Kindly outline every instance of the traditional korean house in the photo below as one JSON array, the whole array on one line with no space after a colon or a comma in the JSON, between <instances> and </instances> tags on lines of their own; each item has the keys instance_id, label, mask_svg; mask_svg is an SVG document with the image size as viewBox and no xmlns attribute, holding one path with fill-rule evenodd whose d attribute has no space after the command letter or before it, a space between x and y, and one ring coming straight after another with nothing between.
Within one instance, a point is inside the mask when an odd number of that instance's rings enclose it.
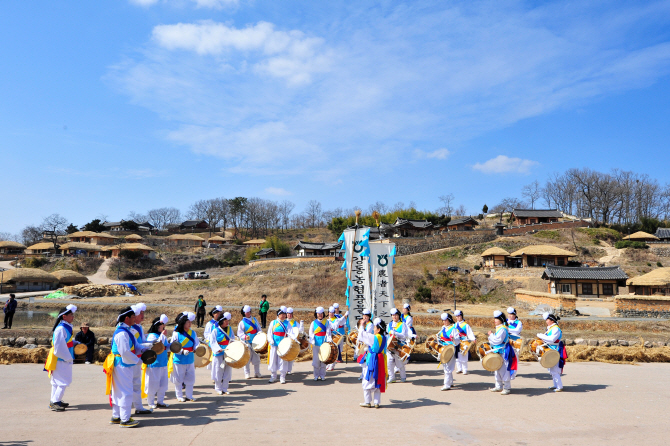
<instances>
[{"instance_id":1,"label":"traditional korean house","mask_svg":"<svg viewBox=\"0 0 670 446\"><path fill-rule=\"evenodd\" d=\"M670 242L670 228L658 228L656 231L655 236L661 241L666 242Z\"/></svg>"},{"instance_id":2,"label":"traditional korean house","mask_svg":"<svg viewBox=\"0 0 670 446\"><path fill-rule=\"evenodd\" d=\"M274 258L276 257L276 253L274 249L272 248L265 248L258 251L255 255L256 257L260 259Z\"/></svg>"},{"instance_id":3,"label":"traditional korean house","mask_svg":"<svg viewBox=\"0 0 670 446\"><path fill-rule=\"evenodd\" d=\"M562 212L561 212L556 209L513 209L512 216L516 225L524 225L544 223L558 222L563 216Z\"/></svg>"},{"instance_id":4,"label":"traditional korean house","mask_svg":"<svg viewBox=\"0 0 670 446\"><path fill-rule=\"evenodd\" d=\"M337 255L338 251L342 244L337 242L333 243L322 243L299 241L297 245L293 249L298 252L297 256L301 257L316 256L330 256L334 257Z\"/></svg>"},{"instance_id":5,"label":"traditional korean house","mask_svg":"<svg viewBox=\"0 0 670 446\"><path fill-rule=\"evenodd\" d=\"M59 249L63 255L73 255L89 257L99 257L105 251L106 245L99 245L90 243L76 242L69 242L60 246Z\"/></svg>"},{"instance_id":6,"label":"traditional korean house","mask_svg":"<svg viewBox=\"0 0 670 446\"><path fill-rule=\"evenodd\" d=\"M15 292L42 291L56 289L59 280L53 275L38 268L17 268L4 271L0 274L0 287L3 293Z\"/></svg>"},{"instance_id":7,"label":"traditional korean house","mask_svg":"<svg viewBox=\"0 0 670 446\"><path fill-rule=\"evenodd\" d=\"M253 239L251 240L250 240L243 242L244 245L254 247L260 247L265 244L266 240L262 239Z\"/></svg>"},{"instance_id":8,"label":"traditional korean house","mask_svg":"<svg viewBox=\"0 0 670 446\"><path fill-rule=\"evenodd\" d=\"M50 274L57 278L60 286L67 286L90 283L87 277L75 271L71 270L58 270Z\"/></svg>"},{"instance_id":9,"label":"traditional korean house","mask_svg":"<svg viewBox=\"0 0 670 446\"><path fill-rule=\"evenodd\" d=\"M142 256L152 259L156 259L156 254L154 249L148 246L144 245L140 243L126 243L128 244L119 245L108 248L110 249L112 258L117 258L121 257L121 252L124 251L137 252L141 252Z\"/></svg>"},{"instance_id":10,"label":"traditional korean house","mask_svg":"<svg viewBox=\"0 0 670 446\"><path fill-rule=\"evenodd\" d=\"M11 241L0 241L0 255L16 255L23 254L26 248L23 244L17 242Z\"/></svg>"},{"instance_id":11,"label":"traditional korean house","mask_svg":"<svg viewBox=\"0 0 670 446\"><path fill-rule=\"evenodd\" d=\"M100 233L91 231L79 231L68 235L67 238L68 242L85 243L96 245L112 245L117 242L118 237L112 235L104 232Z\"/></svg>"},{"instance_id":12,"label":"traditional korean house","mask_svg":"<svg viewBox=\"0 0 670 446\"><path fill-rule=\"evenodd\" d=\"M455 218L449 221L446 228L450 231L457 230L474 230L476 226L480 224L472 217L461 217L459 218Z\"/></svg>"},{"instance_id":13,"label":"traditional korean house","mask_svg":"<svg viewBox=\"0 0 670 446\"><path fill-rule=\"evenodd\" d=\"M174 247L201 247L205 240L202 238L192 234L174 234L167 237L166 238L167 243Z\"/></svg>"},{"instance_id":14,"label":"traditional korean house","mask_svg":"<svg viewBox=\"0 0 670 446\"><path fill-rule=\"evenodd\" d=\"M627 240L639 242L648 242L659 241L660 239L654 235L647 233L643 231L639 231L622 238L623 240Z\"/></svg>"},{"instance_id":15,"label":"traditional korean house","mask_svg":"<svg viewBox=\"0 0 670 446\"><path fill-rule=\"evenodd\" d=\"M670 296L670 267L656 269L646 274L634 278L628 279L627 283L629 290L629 294L649 296L652 295L657 295Z\"/></svg>"},{"instance_id":16,"label":"traditional korean house","mask_svg":"<svg viewBox=\"0 0 670 446\"><path fill-rule=\"evenodd\" d=\"M397 218L396 222L393 225L396 234L397 234L401 237L422 237L431 234L434 229L432 223L426 220L414 220Z\"/></svg>"},{"instance_id":17,"label":"traditional korean house","mask_svg":"<svg viewBox=\"0 0 670 446\"><path fill-rule=\"evenodd\" d=\"M539 267L555 265L558 266L567 266L569 258L577 255L575 253L550 245L529 245L510 254L509 261L515 263L517 258L520 258L520 262L514 264L514 266L531 267Z\"/></svg>"},{"instance_id":18,"label":"traditional korean house","mask_svg":"<svg viewBox=\"0 0 670 446\"><path fill-rule=\"evenodd\" d=\"M510 255L510 253L503 249L498 247L492 247L483 252L482 255L484 267L503 267L507 266L507 259Z\"/></svg>"},{"instance_id":19,"label":"traditional korean house","mask_svg":"<svg viewBox=\"0 0 670 446\"><path fill-rule=\"evenodd\" d=\"M209 225L203 220L189 220L181 223L179 228L182 230L208 229L209 229Z\"/></svg>"},{"instance_id":20,"label":"traditional korean house","mask_svg":"<svg viewBox=\"0 0 670 446\"><path fill-rule=\"evenodd\" d=\"M548 266L543 273L542 278L549 281L548 286L548 292L552 294L568 294L579 297L603 297L608 298L619 294L619 287L624 287L628 278L627 274L617 266L609 267L580 267Z\"/></svg>"}]
</instances>

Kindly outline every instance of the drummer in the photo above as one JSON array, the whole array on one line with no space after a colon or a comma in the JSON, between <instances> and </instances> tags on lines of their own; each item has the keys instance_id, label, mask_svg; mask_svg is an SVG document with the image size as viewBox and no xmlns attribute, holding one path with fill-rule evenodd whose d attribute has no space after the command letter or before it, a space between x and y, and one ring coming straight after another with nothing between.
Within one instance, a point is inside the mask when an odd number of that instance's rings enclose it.
<instances>
[{"instance_id":1,"label":"drummer","mask_svg":"<svg viewBox=\"0 0 670 446\"><path fill-rule=\"evenodd\" d=\"M563 385L561 375L567 356L562 338L562 331L557 323L561 318L551 313L544 313L542 318L546 321L547 331L543 334L538 333L537 337L544 341L548 347L559 352L560 358L558 363L548 370L552 377L553 381L553 386L549 388L555 392L563 392Z\"/></svg>"},{"instance_id":2,"label":"drummer","mask_svg":"<svg viewBox=\"0 0 670 446\"><path fill-rule=\"evenodd\" d=\"M254 368L254 376L257 378L261 378L260 369L260 356L252 347L253 340L258 333L262 332L260 324L256 318L251 316L251 308L248 304L242 308L241 313L243 318L238 325L237 335L240 340L249 344L250 350L250 358L248 362L244 367L245 379L250 379L251 371L250 365L253 364Z\"/></svg>"},{"instance_id":3,"label":"drummer","mask_svg":"<svg viewBox=\"0 0 670 446\"><path fill-rule=\"evenodd\" d=\"M453 384L453 377L454 367L459 356L460 332L451 314L444 313L440 316L443 322L443 327L437 336L439 344L444 346L453 345L455 350L451 359L445 363L441 363L444 373L444 382L441 391L449 391Z\"/></svg>"},{"instance_id":4,"label":"drummer","mask_svg":"<svg viewBox=\"0 0 670 446\"><path fill-rule=\"evenodd\" d=\"M460 310L454 311L454 316L456 320L456 328L458 329L460 341L476 342L476 338L470 326L464 319L464 313ZM456 360L456 373L462 373L463 375L467 375L468 369L468 352L464 354L459 354Z\"/></svg>"},{"instance_id":5,"label":"drummer","mask_svg":"<svg viewBox=\"0 0 670 446\"><path fill-rule=\"evenodd\" d=\"M304 321L299 321L299 322L294 319L294 312L293 308L289 307L286 310L287 317L287 321L291 329L293 334L296 338L304 332ZM288 375L292 374L292 368L295 361L294 359L293 361L287 362L287 373Z\"/></svg>"},{"instance_id":6,"label":"drummer","mask_svg":"<svg viewBox=\"0 0 670 446\"><path fill-rule=\"evenodd\" d=\"M152 344L147 342L142 326L147 306L143 303L139 303L131 306L136 315L135 322L130 328L131 333L133 334L136 340L136 354L139 358L145 350L151 348ZM153 409L146 409L143 407L142 394L142 376L143 374L142 361L140 361L133 367L133 403L136 415L151 414Z\"/></svg>"},{"instance_id":7,"label":"drummer","mask_svg":"<svg viewBox=\"0 0 670 446\"><path fill-rule=\"evenodd\" d=\"M313 370L313 377L314 381L321 380L325 380L326 370L326 364L320 361L319 356L319 351L321 346L325 342L331 341L331 325L325 318L325 311L323 307L317 307L314 314L315 320L310 324L309 335L313 358L312 362Z\"/></svg>"},{"instance_id":8,"label":"drummer","mask_svg":"<svg viewBox=\"0 0 670 446\"><path fill-rule=\"evenodd\" d=\"M404 303L403 306L403 312L401 316L401 320L407 325L412 333L412 334L416 335L416 331L413 326L413 318L411 315L411 307L409 303Z\"/></svg>"},{"instance_id":9,"label":"drummer","mask_svg":"<svg viewBox=\"0 0 670 446\"><path fill-rule=\"evenodd\" d=\"M384 334L386 330L385 323L379 318L374 319L374 334L370 334L365 330L360 330L357 340L367 346L367 352L364 358L359 360L363 368L364 377L362 384L364 395L364 403L359 404L362 407L371 408L373 403L375 408L380 408L381 393L385 392L386 388L386 368L387 344L388 338Z\"/></svg>"},{"instance_id":10,"label":"drummer","mask_svg":"<svg viewBox=\"0 0 670 446\"><path fill-rule=\"evenodd\" d=\"M337 309L332 305L329 309L328 322L330 326L331 333L341 335L340 339L337 345L338 347L338 356L337 361L332 363L328 365L326 369L330 371L334 370L337 362L341 362L342 357L341 356L342 348L345 338L346 333L345 331L345 327L348 315L348 310L343 316L336 313Z\"/></svg>"},{"instance_id":11,"label":"drummer","mask_svg":"<svg viewBox=\"0 0 670 446\"><path fill-rule=\"evenodd\" d=\"M517 340L521 338L521 334L523 326L522 322L518 318L515 308L509 307L507 310L507 323L510 340ZM511 379L514 380L517 374L517 370L511 371ZM515 349L515 352L518 357L519 350Z\"/></svg>"},{"instance_id":12,"label":"drummer","mask_svg":"<svg viewBox=\"0 0 670 446\"><path fill-rule=\"evenodd\" d=\"M488 331L488 339L493 352L501 355L503 360L503 364L499 369L494 372L495 376L495 387L489 390L493 392L501 392L502 395L507 395L511 393L511 383L510 370L516 370L516 357L514 351L509 343L509 337L506 323L506 319L502 312L495 310L494 315L495 331Z\"/></svg>"},{"instance_id":13,"label":"drummer","mask_svg":"<svg viewBox=\"0 0 670 446\"><path fill-rule=\"evenodd\" d=\"M285 337L289 337L291 331L290 326L286 318L285 306L277 310L277 319L271 322L268 329L268 338L269 350L268 369L270 373L270 378L269 383L276 383L278 371L280 376L280 383L285 384L285 380L288 369L288 364L281 359L278 355L278 348L279 344Z\"/></svg>"},{"instance_id":14,"label":"drummer","mask_svg":"<svg viewBox=\"0 0 670 446\"><path fill-rule=\"evenodd\" d=\"M209 345L210 333L218 327L221 318L223 314L223 309L220 305L216 305L209 313L212 319L205 324L203 336L204 342L205 344ZM215 381L215 371L212 362L206 366L210 371L212 381Z\"/></svg>"},{"instance_id":15,"label":"drummer","mask_svg":"<svg viewBox=\"0 0 670 446\"><path fill-rule=\"evenodd\" d=\"M171 342L179 342L182 347L180 352L170 355L173 362L173 369L171 373L170 379L175 385L175 391L178 402L194 401L193 392L193 388L195 381L194 350L199 346L199 340L195 331L191 329L192 323L197 316L191 312L183 312L177 319L177 327L171 338ZM185 386L185 397L183 391Z\"/></svg>"},{"instance_id":16,"label":"drummer","mask_svg":"<svg viewBox=\"0 0 670 446\"><path fill-rule=\"evenodd\" d=\"M122 427L136 427L139 423L130 417L133 400L133 368L135 364L141 362L136 353L137 346L134 336L131 332L131 327L135 322L135 311L130 307L122 309L117 319L117 325L111 341L111 351L104 363L104 369L107 376L107 393L110 397L110 403L112 407L112 416L110 424L118 424Z\"/></svg>"},{"instance_id":17,"label":"drummer","mask_svg":"<svg viewBox=\"0 0 670 446\"><path fill-rule=\"evenodd\" d=\"M362 313L362 319L359 320L358 327L358 333L364 331L371 334L374 334L374 326L371 320L371 311L368 309L364 309ZM363 359L367 351L367 348L363 342L357 339L357 340L354 352L354 359L358 362ZM364 375L364 369L358 379L359 380L363 380L365 376ZM363 364L360 365L364 368ZM361 348L359 351L359 345Z\"/></svg>"},{"instance_id":18,"label":"drummer","mask_svg":"<svg viewBox=\"0 0 670 446\"><path fill-rule=\"evenodd\" d=\"M236 339L233 329L230 325L230 321L232 317L231 313L225 311L218 321L216 326L209 334L209 344L211 348L213 357L212 362L212 370L214 377L215 392L219 395L229 395L228 387L232 376L232 368L225 361L225 350L230 343Z\"/></svg>"},{"instance_id":19,"label":"drummer","mask_svg":"<svg viewBox=\"0 0 670 446\"><path fill-rule=\"evenodd\" d=\"M392 308L390 312L392 316L392 320L389 325L387 331L391 338L397 338L397 345L396 349L399 350L413 336L407 325L400 320L400 314L396 308ZM406 382L406 374L405 367L406 363L399 358L392 350L387 358L388 363L388 371L389 375L388 379L388 383L392 383L396 382L396 367L401 375L400 376L402 382ZM389 338L389 344L391 341Z\"/></svg>"},{"instance_id":20,"label":"drummer","mask_svg":"<svg viewBox=\"0 0 670 446\"><path fill-rule=\"evenodd\" d=\"M50 351L45 365L44 370L49 372L52 389L51 388L50 409L54 411L63 411L70 405L62 401L66 388L72 383L72 367L74 359L74 346L80 342L74 340L73 329L72 325L77 309L75 305L71 304L61 308L53 328L52 347Z\"/></svg>"},{"instance_id":21,"label":"drummer","mask_svg":"<svg viewBox=\"0 0 670 446\"><path fill-rule=\"evenodd\" d=\"M147 395L148 406L152 409L169 407L169 405L164 403L165 394L168 388L168 375L167 371L169 342L166 336L166 325L168 321L167 315L163 314L154 319L147 335L147 341L151 343L162 343L166 349L162 353L158 354L155 362L146 366L145 375L145 392Z\"/></svg>"}]
</instances>

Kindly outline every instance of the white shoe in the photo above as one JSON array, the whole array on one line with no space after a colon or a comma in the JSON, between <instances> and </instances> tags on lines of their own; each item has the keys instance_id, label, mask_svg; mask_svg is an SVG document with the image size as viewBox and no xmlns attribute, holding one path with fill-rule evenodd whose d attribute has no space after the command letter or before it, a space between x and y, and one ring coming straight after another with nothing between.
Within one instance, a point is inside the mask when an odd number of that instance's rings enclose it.
<instances>
[{"instance_id":1,"label":"white shoe","mask_svg":"<svg viewBox=\"0 0 670 446\"><path fill-rule=\"evenodd\" d=\"M446 391L450 390L450 387L444 386L441 388L441 391Z\"/></svg>"},{"instance_id":2,"label":"white shoe","mask_svg":"<svg viewBox=\"0 0 670 446\"><path fill-rule=\"evenodd\" d=\"M501 393L501 395L507 395L511 393L511 390L509 389L504 389Z\"/></svg>"},{"instance_id":3,"label":"white shoe","mask_svg":"<svg viewBox=\"0 0 670 446\"><path fill-rule=\"evenodd\" d=\"M267 382L271 383L275 383L276 382L276 378L272 378Z\"/></svg>"},{"instance_id":4,"label":"white shoe","mask_svg":"<svg viewBox=\"0 0 670 446\"><path fill-rule=\"evenodd\" d=\"M251 378L250 375L245 375L245 379L247 379L247 380Z\"/></svg>"},{"instance_id":5,"label":"white shoe","mask_svg":"<svg viewBox=\"0 0 670 446\"><path fill-rule=\"evenodd\" d=\"M218 396L219 395L223 395L225 393L222 391L217 391Z\"/></svg>"},{"instance_id":6,"label":"white shoe","mask_svg":"<svg viewBox=\"0 0 670 446\"><path fill-rule=\"evenodd\" d=\"M550 390L554 390L557 388L553 386L548 388Z\"/></svg>"},{"instance_id":7,"label":"white shoe","mask_svg":"<svg viewBox=\"0 0 670 446\"><path fill-rule=\"evenodd\" d=\"M554 392L558 393L559 392L563 392L563 388L557 388L553 390L555 391Z\"/></svg>"},{"instance_id":8,"label":"white shoe","mask_svg":"<svg viewBox=\"0 0 670 446\"><path fill-rule=\"evenodd\" d=\"M286 373L289 375L292 375L292 372L290 371Z\"/></svg>"},{"instance_id":9,"label":"white shoe","mask_svg":"<svg viewBox=\"0 0 670 446\"><path fill-rule=\"evenodd\" d=\"M92 363L90 361L86 361L85 363L86 365L90 365Z\"/></svg>"},{"instance_id":10,"label":"white shoe","mask_svg":"<svg viewBox=\"0 0 670 446\"><path fill-rule=\"evenodd\" d=\"M467 375L469 373L467 371L463 371L462 373L463 375Z\"/></svg>"},{"instance_id":11,"label":"white shoe","mask_svg":"<svg viewBox=\"0 0 670 446\"><path fill-rule=\"evenodd\" d=\"M262 378L262 375L261 374L257 374L256 373L255 378Z\"/></svg>"},{"instance_id":12,"label":"white shoe","mask_svg":"<svg viewBox=\"0 0 670 446\"><path fill-rule=\"evenodd\" d=\"M396 382L395 378L389 378L390 379L386 382L389 383L387 384L394 383Z\"/></svg>"},{"instance_id":13,"label":"white shoe","mask_svg":"<svg viewBox=\"0 0 670 446\"><path fill-rule=\"evenodd\" d=\"M371 404L369 403L359 403L360 407L369 408L371 407Z\"/></svg>"},{"instance_id":14,"label":"white shoe","mask_svg":"<svg viewBox=\"0 0 670 446\"><path fill-rule=\"evenodd\" d=\"M184 398L177 398L178 402L186 402L186 399Z\"/></svg>"},{"instance_id":15,"label":"white shoe","mask_svg":"<svg viewBox=\"0 0 670 446\"><path fill-rule=\"evenodd\" d=\"M455 372L457 373L455 374L458 374L463 373L459 370Z\"/></svg>"},{"instance_id":16,"label":"white shoe","mask_svg":"<svg viewBox=\"0 0 670 446\"><path fill-rule=\"evenodd\" d=\"M495 387L493 388L488 389L492 392L502 392L502 390L504 389Z\"/></svg>"},{"instance_id":17,"label":"white shoe","mask_svg":"<svg viewBox=\"0 0 670 446\"><path fill-rule=\"evenodd\" d=\"M286 382L284 378L281 378L280 380L280 384L286 384Z\"/></svg>"}]
</instances>

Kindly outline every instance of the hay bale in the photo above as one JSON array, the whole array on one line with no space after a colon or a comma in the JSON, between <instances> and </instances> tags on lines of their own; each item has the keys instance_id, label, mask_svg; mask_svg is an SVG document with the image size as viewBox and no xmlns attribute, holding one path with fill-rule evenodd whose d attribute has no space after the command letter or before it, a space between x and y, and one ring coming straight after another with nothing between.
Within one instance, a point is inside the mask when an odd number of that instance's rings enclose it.
<instances>
[{"instance_id":1,"label":"hay bale","mask_svg":"<svg viewBox=\"0 0 670 446\"><path fill-rule=\"evenodd\" d=\"M118 296L122 296L128 293L138 295L138 291L133 291L126 287L121 285L109 285L87 284L83 284L81 285L67 286L63 288L64 293L81 297L95 297Z\"/></svg>"},{"instance_id":2,"label":"hay bale","mask_svg":"<svg viewBox=\"0 0 670 446\"><path fill-rule=\"evenodd\" d=\"M39 364L45 362L48 354L49 349L41 347L31 349L27 349L7 347L0 347L0 364L9 365L7 364L28 363L34 363Z\"/></svg>"}]
</instances>

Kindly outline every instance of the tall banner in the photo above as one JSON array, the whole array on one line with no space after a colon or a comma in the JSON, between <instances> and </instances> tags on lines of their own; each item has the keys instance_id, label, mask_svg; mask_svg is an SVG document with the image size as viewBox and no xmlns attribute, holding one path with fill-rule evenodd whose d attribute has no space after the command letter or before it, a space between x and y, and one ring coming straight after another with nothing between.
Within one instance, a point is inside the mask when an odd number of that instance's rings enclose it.
<instances>
[{"instance_id":1,"label":"tall banner","mask_svg":"<svg viewBox=\"0 0 670 446\"><path fill-rule=\"evenodd\" d=\"M347 288L346 293L349 312L348 327L356 327L357 321L362 318L362 313L364 309L371 309L371 299L369 269L369 239L370 227L362 227L355 229L346 229L341 236L338 241L342 243L342 248L345 252L342 268L345 272L347 279Z\"/></svg>"},{"instance_id":2,"label":"tall banner","mask_svg":"<svg viewBox=\"0 0 670 446\"><path fill-rule=\"evenodd\" d=\"M346 229L337 241L343 243L342 247L345 251L344 257L344 261L342 268L346 273L346 277L350 280L353 262L351 260L354 256L369 257L369 243L370 227L363 227L356 229Z\"/></svg>"},{"instance_id":3,"label":"tall banner","mask_svg":"<svg viewBox=\"0 0 670 446\"><path fill-rule=\"evenodd\" d=\"M395 262L396 248L395 244L381 243L374 243L369 245L372 282L371 294L372 298L373 313L374 317L379 317L388 324L391 320L390 310L394 307L393 265Z\"/></svg>"}]
</instances>

